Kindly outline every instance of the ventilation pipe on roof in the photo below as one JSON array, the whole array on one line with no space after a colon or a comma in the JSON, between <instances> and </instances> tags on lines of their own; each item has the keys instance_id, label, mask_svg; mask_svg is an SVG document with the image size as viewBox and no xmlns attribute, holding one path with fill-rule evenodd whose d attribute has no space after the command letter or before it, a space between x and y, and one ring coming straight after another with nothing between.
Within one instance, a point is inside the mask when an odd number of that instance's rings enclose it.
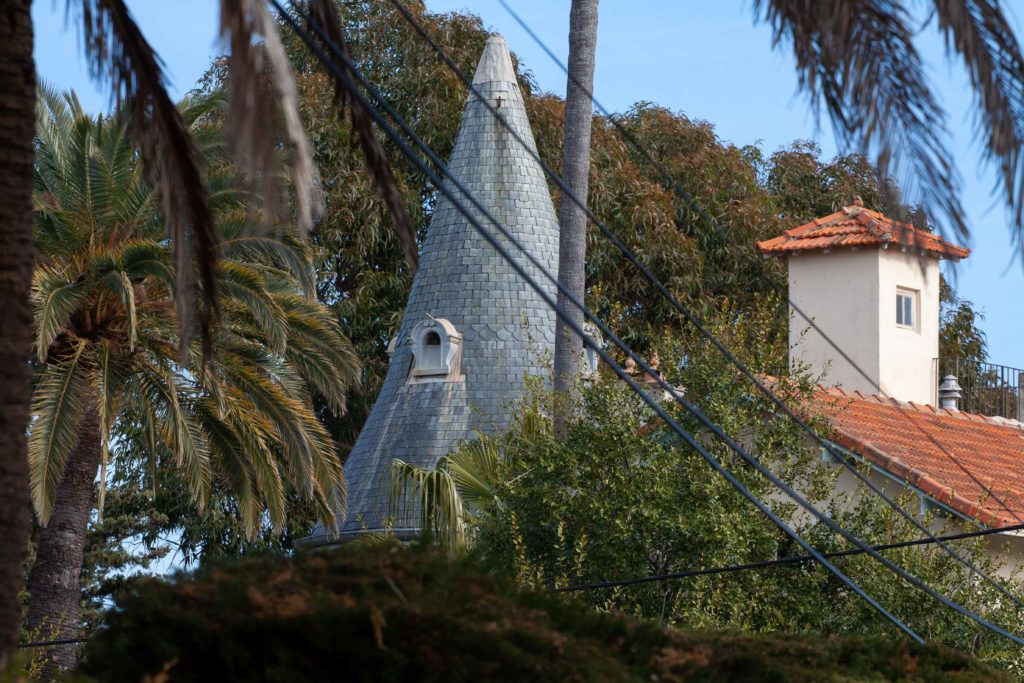
<instances>
[{"instance_id":1,"label":"ventilation pipe on roof","mask_svg":"<svg viewBox=\"0 0 1024 683\"><path fill-rule=\"evenodd\" d=\"M938 393L940 408L946 409L954 411L959 411L959 401L962 396L961 392L962 390L955 375L946 375L940 384Z\"/></svg>"}]
</instances>

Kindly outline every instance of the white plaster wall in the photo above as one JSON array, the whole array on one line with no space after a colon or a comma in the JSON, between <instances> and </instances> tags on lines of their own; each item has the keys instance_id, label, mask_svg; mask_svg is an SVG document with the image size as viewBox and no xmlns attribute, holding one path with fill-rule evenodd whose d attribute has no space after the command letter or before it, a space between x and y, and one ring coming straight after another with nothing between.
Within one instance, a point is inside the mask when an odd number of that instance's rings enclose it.
<instances>
[{"instance_id":1,"label":"white plaster wall","mask_svg":"<svg viewBox=\"0 0 1024 683\"><path fill-rule=\"evenodd\" d=\"M869 394L878 393L873 384L879 380L879 249L860 249L802 253L788 257L789 294L793 302L805 313L870 377L870 382L839 354L816 330L812 329L802 316L793 311L790 320L789 337L791 366L795 360L810 365L813 373L820 374L831 361L822 382L827 385L839 385L848 390Z\"/></svg>"},{"instance_id":2,"label":"white plaster wall","mask_svg":"<svg viewBox=\"0 0 1024 683\"><path fill-rule=\"evenodd\" d=\"M984 537L985 553L992 562L995 575L1004 579L1018 576L1019 572L1024 571L1024 538L1016 532L989 535ZM855 505L862 495L871 497L876 495L860 482L848 470L844 469L838 475L830 502L836 504L841 501L845 502L844 509L849 505ZM905 497L909 495L911 503L907 511L913 513L913 501L919 498L917 492L890 479L881 475L877 471L873 471L867 476L889 499L906 501ZM978 526L953 516L945 516L940 514L935 517L928 526L929 533L936 536L950 535L978 530ZM924 533L917 532L913 535L899 540L909 540L926 537ZM953 543L951 547L960 549L964 547ZM832 464L831 467L840 468L840 464Z\"/></svg>"},{"instance_id":3,"label":"white plaster wall","mask_svg":"<svg viewBox=\"0 0 1024 683\"><path fill-rule=\"evenodd\" d=\"M853 511L865 498L876 498L875 494L847 469L831 459L822 457L819 466L831 469L836 475L834 485L826 499L813 501L816 508L832 517L841 511ZM991 563L994 576L1004 579L1014 578L1019 579L1024 575L1024 532L1008 532L984 536L984 551ZM882 474L873 467L867 475L868 480L888 499L899 502L903 509L921 521L920 494L904 484ZM927 527L928 533L934 536L943 536L979 530L978 525L946 513L939 512L933 516ZM814 524L816 519L812 514L798 506L789 521L798 526ZM777 489L767 497L772 504L792 504L793 500ZM915 530L890 541L909 540L925 538L927 534ZM789 482L799 491L808 491L803 482ZM803 443L814 450L818 446L808 437ZM863 537L862 541L887 542L877 538ZM963 550L966 546L952 543L951 547Z\"/></svg>"},{"instance_id":4,"label":"white plaster wall","mask_svg":"<svg viewBox=\"0 0 1024 683\"><path fill-rule=\"evenodd\" d=\"M938 356L939 304L939 260L932 257L921 258L917 254L897 248L879 250L879 287L880 294L879 321L880 375L882 392L893 398L925 404L933 404L937 385L933 359ZM919 291L917 319L914 330L896 326L896 297L897 287Z\"/></svg>"}]
</instances>

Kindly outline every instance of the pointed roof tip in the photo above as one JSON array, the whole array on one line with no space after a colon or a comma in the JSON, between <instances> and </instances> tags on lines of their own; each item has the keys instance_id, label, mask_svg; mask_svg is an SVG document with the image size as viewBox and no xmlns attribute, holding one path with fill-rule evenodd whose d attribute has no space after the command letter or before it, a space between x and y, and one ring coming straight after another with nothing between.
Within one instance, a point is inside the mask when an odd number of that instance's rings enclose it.
<instances>
[{"instance_id":1,"label":"pointed roof tip","mask_svg":"<svg viewBox=\"0 0 1024 683\"><path fill-rule=\"evenodd\" d=\"M499 34L491 34L487 41L477 67L473 81L474 86L492 82L507 82L515 84L517 81L508 48L505 39Z\"/></svg>"}]
</instances>

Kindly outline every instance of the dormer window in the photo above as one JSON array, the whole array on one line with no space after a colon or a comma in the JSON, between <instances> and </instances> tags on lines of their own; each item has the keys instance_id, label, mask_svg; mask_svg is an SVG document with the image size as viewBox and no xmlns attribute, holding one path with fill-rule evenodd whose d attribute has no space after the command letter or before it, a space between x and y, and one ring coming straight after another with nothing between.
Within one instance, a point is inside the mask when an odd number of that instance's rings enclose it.
<instances>
[{"instance_id":1,"label":"dormer window","mask_svg":"<svg viewBox=\"0 0 1024 683\"><path fill-rule=\"evenodd\" d=\"M423 350L423 357L419 366L420 370L439 370L443 369L441 350L441 339L439 334L435 330L430 330L424 335Z\"/></svg>"},{"instance_id":2,"label":"dormer window","mask_svg":"<svg viewBox=\"0 0 1024 683\"><path fill-rule=\"evenodd\" d=\"M430 318L417 324L410 334L413 357L413 365L410 377L410 381L448 381L460 379L462 336L448 320L437 318Z\"/></svg>"}]
</instances>

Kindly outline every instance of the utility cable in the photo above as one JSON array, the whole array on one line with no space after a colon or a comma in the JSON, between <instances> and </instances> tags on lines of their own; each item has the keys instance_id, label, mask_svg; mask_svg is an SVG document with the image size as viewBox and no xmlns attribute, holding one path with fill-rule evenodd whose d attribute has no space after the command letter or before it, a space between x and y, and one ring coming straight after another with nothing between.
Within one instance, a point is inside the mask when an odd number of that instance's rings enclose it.
<instances>
[{"instance_id":1,"label":"utility cable","mask_svg":"<svg viewBox=\"0 0 1024 683\"><path fill-rule=\"evenodd\" d=\"M808 555L798 555L749 563L629 578L577 584L562 588L554 589L550 592L574 592L635 585L701 576L714 575L800 564L814 559ZM992 528L928 538L872 546L873 550L880 551L932 544L938 539L945 541L955 541L996 534L1024 530L1024 523L1007 527ZM863 554L864 550L856 549L822 553L826 558L833 559Z\"/></svg>"},{"instance_id":2,"label":"utility cable","mask_svg":"<svg viewBox=\"0 0 1024 683\"><path fill-rule=\"evenodd\" d=\"M663 179L715 232L720 239L725 239L726 235L714 218L691 194L682 187L661 163L654 159L648 150L642 146L632 133L598 101L590 90L581 84L554 53L531 28L509 5L505 0L499 0L500 4L535 42L562 70L577 88L589 96L594 105L627 141L650 164L656 169ZM852 367L884 398L890 398L882 390L878 382L874 379L859 365L797 305L779 285L765 275L760 261L753 259L750 263L756 263L759 277L782 298ZM912 425L928 440L955 464L977 485L1019 522L1024 522L1020 515L1012 510L1003 499L979 480L976 476L929 433L897 402L896 406ZM1013 598L1019 605L1024 606L1019 599Z\"/></svg>"},{"instance_id":3,"label":"utility cable","mask_svg":"<svg viewBox=\"0 0 1024 683\"><path fill-rule=\"evenodd\" d=\"M352 81L330 60L317 43L280 4L279 0L270 0L285 22L307 45L316 57L335 79L368 113L405 156L416 165L471 225L556 314L560 315L555 301L510 253L501 243L463 204L444 180L436 175L391 126ZM650 396L601 348L594 346L596 353L645 403L737 490L784 532L853 591L910 638L920 643L925 642L918 634L870 596L852 580L825 558L741 482L665 411L658 401ZM442 165L448 179L486 218L497 226L504 237L521 251L529 256L517 239L506 230ZM594 342L575 321L561 315L564 323L583 339ZM304 18L328 47L332 46L324 34L306 15ZM346 66L364 82L359 71L350 61ZM342 51L333 45L334 57L344 59ZM544 268L537 264L541 271L550 276ZM600 326L604 326L600 320L592 318ZM578 305L571 293L565 292ZM296 9L300 16L304 14L301 9ZM640 358L638 363L647 364Z\"/></svg>"},{"instance_id":4,"label":"utility cable","mask_svg":"<svg viewBox=\"0 0 1024 683\"><path fill-rule=\"evenodd\" d=\"M664 410L658 401L652 398L595 343L578 324L562 315L552 298L508 252L502 244L472 215L444 182L415 154L358 88L323 52L310 35L300 28L294 18L284 13L277 0L270 0L300 36L345 89L370 113L374 120L407 157L417 165L472 226L577 335L583 338L631 389L636 393L683 439L775 522L839 577L845 576L812 548L745 487ZM938 593L915 576L874 552L854 535L831 520L748 453L658 375L598 318L559 283L513 235L483 207L441 163L440 168L451 182L480 213L496 226L501 234L512 244L606 335L629 356L683 407L726 443L731 449L792 499L817 517L831 529L859 547L906 580L942 603L979 624L1022 645L1024 640ZM325 36L322 29L310 22L322 40L386 109L390 108L347 56ZM896 619L852 582L847 584L873 606L891 618ZM392 114L412 139L419 140L399 116ZM913 633L897 619L893 623Z\"/></svg>"},{"instance_id":5,"label":"utility cable","mask_svg":"<svg viewBox=\"0 0 1024 683\"><path fill-rule=\"evenodd\" d=\"M418 22L401 0L390 1L412 27L432 48L452 71L487 108L492 115L541 166L546 174L574 204L584 211L589 219L616 248L659 292L683 316L730 362L771 401L865 486L922 533L932 536L928 528L890 498L828 441L820 436L804 419L800 417L720 341L706 327L696 314L678 300L650 270L592 210L566 185L564 181L522 137L496 108L482 94L446 51L428 34L422 24ZM1020 607L1024 607L1023 601L973 563L939 540L939 546L959 562Z\"/></svg>"},{"instance_id":6,"label":"utility cable","mask_svg":"<svg viewBox=\"0 0 1024 683\"><path fill-rule=\"evenodd\" d=\"M536 269L545 275L560 292L647 373L671 396L743 459L787 495L834 531L865 551L895 573L952 609L1001 635L1024 645L1024 640L937 592L915 576L869 549L860 539L836 523L769 470L704 415L702 411L683 397L651 368L608 328L606 324L588 309L551 274L484 206L437 159L438 167L481 214L490 221L509 242L522 252ZM454 199L450 189L437 182L437 177L409 147L344 73L328 59L325 64L346 89L355 88L354 96L367 107L374 119L407 156L415 163L496 250L581 338L585 340L615 371L620 379L628 377L622 369L610 362L610 357L573 321L566 320L552 300L499 243L466 209L459 200ZM306 20L324 42L384 108L416 143L435 160L437 156L419 138L367 80L349 57L327 38L322 29L306 16ZM665 412L658 402L639 389L638 385L630 377L627 382L686 442L713 459L693 437ZM327 58L317 45L319 58L323 61ZM290 24L295 25L294 17L286 16ZM278 0L271 0L280 11ZM303 40L312 41L306 33Z\"/></svg>"},{"instance_id":7,"label":"utility cable","mask_svg":"<svg viewBox=\"0 0 1024 683\"><path fill-rule=\"evenodd\" d=\"M29 642L17 644L19 649L37 648L44 647L50 647L54 646L87 642L90 639L86 637L81 637L77 638L72 638Z\"/></svg>"}]
</instances>

